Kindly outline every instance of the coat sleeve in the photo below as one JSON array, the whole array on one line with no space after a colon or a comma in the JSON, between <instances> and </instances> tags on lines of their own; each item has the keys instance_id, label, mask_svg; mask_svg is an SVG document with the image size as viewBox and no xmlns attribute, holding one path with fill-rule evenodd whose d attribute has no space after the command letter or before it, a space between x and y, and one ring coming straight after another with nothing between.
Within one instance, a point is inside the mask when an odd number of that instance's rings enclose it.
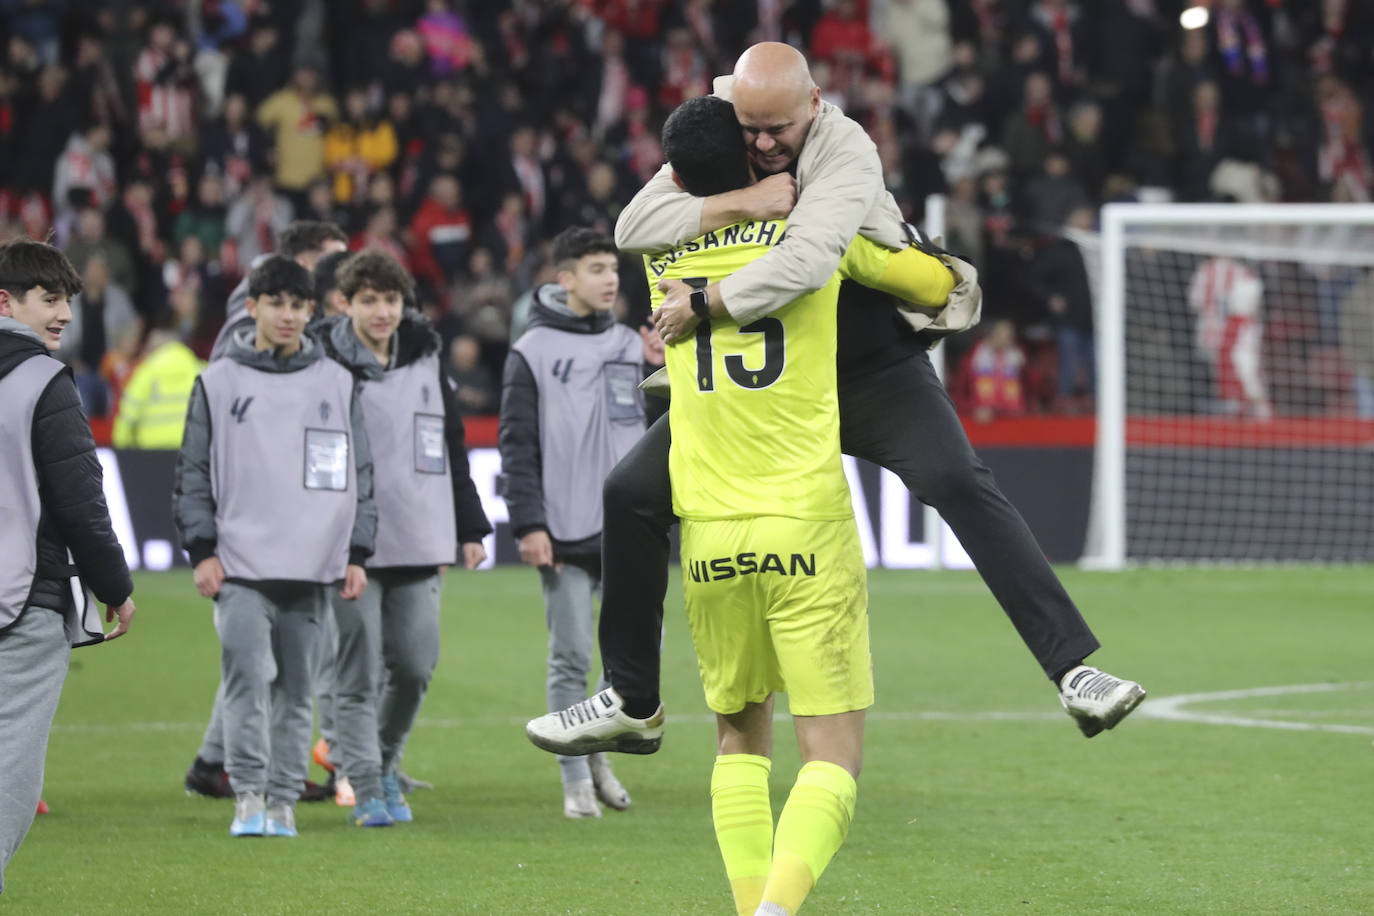
<instances>
[{"instance_id":1,"label":"coat sleeve","mask_svg":"<svg viewBox=\"0 0 1374 916\"><path fill-rule=\"evenodd\" d=\"M202 380L198 378L194 383L189 402L182 443L176 464L173 497L173 516L183 546L187 551L193 566L214 555L217 547L217 530L215 520L215 508L210 469L212 427L207 398Z\"/></svg>"},{"instance_id":2,"label":"coat sleeve","mask_svg":"<svg viewBox=\"0 0 1374 916\"><path fill-rule=\"evenodd\" d=\"M133 586L122 547L115 536L103 490L103 476L89 422L82 410L77 389L68 371L62 371L52 380L37 402L32 429L32 446L43 516L53 524L73 558L81 578L103 604L120 605L132 594Z\"/></svg>"},{"instance_id":3,"label":"coat sleeve","mask_svg":"<svg viewBox=\"0 0 1374 916\"><path fill-rule=\"evenodd\" d=\"M374 497L373 460L365 425L359 385L355 382L350 405L350 417L354 449L357 501L354 524L350 540L349 564L362 566L375 550L378 514Z\"/></svg>"},{"instance_id":4,"label":"coat sleeve","mask_svg":"<svg viewBox=\"0 0 1374 916\"><path fill-rule=\"evenodd\" d=\"M439 383L443 396L445 412L445 435L449 457L457 538L459 544L479 542L494 529L485 514L477 489L471 478L461 411L456 396L458 384L447 364L441 362Z\"/></svg>"},{"instance_id":5,"label":"coat sleeve","mask_svg":"<svg viewBox=\"0 0 1374 916\"><path fill-rule=\"evenodd\" d=\"M785 238L764 255L723 280L719 288L728 312L739 324L745 324L823 286L836 270L848 246L877 204L879 216L887 212L894 248L903 246L899 210L884 206L890 198L885 189L876 148L859 125L836 111L823 113L830 120L822 134L814 130L801 157L805 170L798 201L789 218Z\"/></svg>"},{"instance_id":6,"label":"coat sleeve","mask_svg":"<svg viewBox=\"0 0 1374 916\"><path fill-rule=\"evenodd\" d=\"M539 430L538 387L528 363L518 351L512 349L507 358L504 369L499 424L498 445L501 456L505 498L514 535L518 538L536 530L548 530L542 482L542 465Z\"/></svg>"},{"instance_id":7,"label":"coat sleeve","mask_svg":"<svg viewBox=\"0 0 1374 916\"><path fill-rule=\"evenodd\" d=\"M694 197L681 189L672 178L671 166L665 164L659 171L633 198L617 218L615 229L615 241L618 248L626 252L643 254L671 248L701 235L700 226L704 198Z\"/></svg>"}]
</instances>

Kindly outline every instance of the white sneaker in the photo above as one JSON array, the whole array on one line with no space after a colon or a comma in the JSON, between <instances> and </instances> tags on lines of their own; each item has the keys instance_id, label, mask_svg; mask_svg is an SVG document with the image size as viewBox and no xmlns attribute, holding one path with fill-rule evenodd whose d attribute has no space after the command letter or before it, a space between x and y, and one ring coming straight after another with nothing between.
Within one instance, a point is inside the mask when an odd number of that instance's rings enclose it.
<instances>
[{"instance_id":1,"label":"white sneaker","mask_svg":"<svg viewBox=\"0 0 1374 916\"><path fill-rule=\"evenodd\" d=\"M230 826L230 835L236 837L250 836L255 837L263 836L266 830L265 817L265 805L263 796L252 792L237 794L235 805L235 814Z\"/></svg>"},{"instance_id":2,"label":"white sneaker","mask_svg":"<svg viewBox=\"0 0 1374 916\"><path fill-rule=\"evenodd\" d=\"M610 808L620 811L627 810L631 803L630 795L614 774L609 763L601 752L589 756L589 764L596 795L599 800Z\"/></svg>"},{"instance_id":3,"label":"white sneaker","mask_svg":"<svg viewBox=\"0 0 1374 916\"><path fill-rule=\"evenodd\" d=\"M589 779L573 782L564 787L564 813L566 817L574 819L601 817L602 813L596 798L592 781Z\"/></svg>"},{"instance_id":4,"label":"white sneaker","mask_svg":"<svg viewBox=\"0 0 1374 916\"><path fill-rule=\"evenodd\" d=\"M663 705L649 719L635 719L622 713L623 701L613 688L606 689L565 709L530 720L526 726L527 737L533 744L549 752L571 756L582 756L598 752L614 751L632 754L652 754L661 746L664 717Z\"/></svg>"},{"instance_id":5,"label":"white sneaker","mask_svg":"<svg viewBox=\"0 0 1374 916\"><path fill-rule=\"evenodd\" d=\"M1062 679L1060 685L1060 701L1067 712L1074 718L1083 734L1090 738L1107 729L1111 729L1140 704L1147 692L1136 682L1119 679L1091 666L1081 665L1070 670Z\"/></svg>"},{"instance_id":6,"label":"white sneaker","mask_svg":"<svg viewBox=\"0 0 1374 916\"><path fill-rule=\"evenodd\" d=\"M280 802L268 806L265 810L265 835L271 837L296 837L297 833L294 816L294 803Z\"/></svg>"}]
</instances>

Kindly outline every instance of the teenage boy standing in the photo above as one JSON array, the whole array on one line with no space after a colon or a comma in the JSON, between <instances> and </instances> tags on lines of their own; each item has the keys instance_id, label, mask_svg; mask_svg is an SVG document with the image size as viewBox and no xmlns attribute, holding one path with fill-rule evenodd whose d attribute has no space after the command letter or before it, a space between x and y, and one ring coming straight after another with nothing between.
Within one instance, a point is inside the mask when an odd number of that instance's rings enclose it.
<instances>
[{"instance_id":1,"label":"teenage boy standing","mask_svg":"<svg viewBox=\"0 0 1374 916\"><path fill-rule=\"evenodd\" d=\"M617 321L612 311L618 291L617 253L610 239L592 230L575 226L559 234L552 247L559 279L536 290L529 327L515 343L506 362L500 412L499 445L510 517L522 561L539 569L550 635L547 682L548 710L562 710L586 698L594 639L592 600L601 584L601 489L606 476L642 436L645 426L640 382L645 344L635 331ZM585 757L559 756L566 817L600 817L598 799L616 809L626 809L631 801L602 754Z\"/></svg>"},{"instance_id":2,"label":"teenage boy standing","mask_svg":"<svg viewBox=\"0 0 1374 916\"><path fill-rule=\"evenodd\" d=\"M4 870L29 829L39 803L47 743L73 647L116 638L127 631L136 610L130 596L133 588L122 550L114 535L103 493L101 470L92 435L70 370L48 354L60 348L62 332L72 319L70 300L81 288L81 280L61 251L39 242L22 239L0 246L0 428L10 431L0 438L0 598L0 893L4 886ZM107 607L107 620L118 617L118 627L102 638L98 619L91 621L77 604L69 580L76 574Z\"/></svg>"},{"instance_id":3,"label":"teenage boy standing","mask_svg":"<svg viewBox=\"0 0 1374 916\"><path fill-rule=\"evenodd\" d=\"M313 304L312 280L304 267L282 256L271 256L249 276L247 308L256 325L232 334L225 357L203 372L193 391L177 470L174 511L182 542L190 554L198 592L215 600L215 626L221 642L225 765L236 800L232 836L295 836L294 807L305 781L311 733L311 662L329 584L342 581L341 597L356 598L367 584L362 564L372 551L376 525L370 454L352 377L303 332Z\"/></svg>"},{"instance_id":4,"label":"teenage boy standing","mask_svg":"<svg viewBox=\"0 0 1374 916\"><path fill-rule=\"evenodd\" d=\"M417 313L405 313L403 304L413 285L410 276L391 255L370 249L353 255L338 268L338 288L347 302L347 314L328 320L319 333L328 353L357 377L373 459L377 516L376 550L368 562L368 586L354 599L333 602L338 637L333 690L336 745L330 746L351 783L356 800L350 820L358 826L377 827L414 819L397 779L397 766L438 659L441 569L458 561L473 570L487 557L481 540L492 531L469 473L462 422L451 379L439 355L440 337Z\"/></svg>"}]
</instances>

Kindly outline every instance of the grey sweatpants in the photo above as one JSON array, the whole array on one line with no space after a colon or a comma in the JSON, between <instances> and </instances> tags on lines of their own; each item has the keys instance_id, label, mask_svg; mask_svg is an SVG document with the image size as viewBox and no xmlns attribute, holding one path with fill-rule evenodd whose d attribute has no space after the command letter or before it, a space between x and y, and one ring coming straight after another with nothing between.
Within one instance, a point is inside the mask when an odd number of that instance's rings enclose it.
<instances>
[{"instance_id":1,"label":"grey sweatpants","mask_svg":"<svg viewBox=\"0 0 1374 916\"><path fill-rule=\"evenodd\" d=\"M337 634L329 601L326 600L320 618L320 630L315 657L314 689L320 732L331 750L331 758L338 754L332 750L335 744L332 695ZM225 759L223 711L223 686L222 681L216 691L210 717L198 755L203 761L222 764Z\"/></svg>"},{"instance_id":2,"label":"grey sweatpants","mask_svg":"<svg viewBox=\"0 0 1374 916\"><path fill-rule=\"evenodd\" d=\"M222 715L226 768L235 794L250 792L264 795L272 802L295 802L302 790L308 771L308 757L312 733L311 684L314 653L324 607L326 586L311 583L225 581L215 602L214 621L221 643Z\"/></svg>"},{"instance_id":3,"label":"grey sweatpants","mask_svg":"<svg viewBox=\"0 0 1374 916\"><path fill-rule=\"evenodd\" d=\"M337 633L334 690L334 725L338 739L339 759L359 801L382 797L381 776L398 763L437 664L439 648L440 574L379 569L368 570L368 585L356 601L334 600L334 611Z\"/></svg>"},{"instance_id":4,"label":"grey sweatpants","mask_svg":"<svg viewBox=\"0 0 1374 916\"><path fill-rule=\"evenodd\" d=\"M4 886L4 871L31 826L41 794L47 743L69 662L71 647L66 635L62 615L46 609L31 607L8 629L0 634L0 892Z\"/></svg>"},{"instance_id":5,"label":"grey sweatpants","mask_svg":"<svg viewBox=\"0 0 1374 916\"><path fill-rule=\"evenodd\" d=\"M592 570L566 561L559 572L552 567L540 567L540 573L549 637L546 686L548 710L554 713L586 698L596 634L593 601L600 591L600 578ZM588 758L584 756L571 757L558 755L562 785L591 778ZM603 672L597 687L598 691L610 685Z\"/></svg>"}]
</instances>

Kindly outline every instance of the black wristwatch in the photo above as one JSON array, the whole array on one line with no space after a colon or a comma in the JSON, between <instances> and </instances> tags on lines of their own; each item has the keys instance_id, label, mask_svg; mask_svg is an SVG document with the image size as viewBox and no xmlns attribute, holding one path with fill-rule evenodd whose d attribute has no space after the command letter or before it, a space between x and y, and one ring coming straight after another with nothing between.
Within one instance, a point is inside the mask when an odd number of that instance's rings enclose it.
<instances>
[{"instance_id":1,"label":"black wristwatch","mask_svg":"<svg viewBox=\"0 0 1374 916\"><path fill-rule=\"evenodd\" d=\"M710 315L710 305L709 294L705 288L693 288L689 296L689 301L692 312L702 319L709 319Z\"/></svg>"}]
</instances>

